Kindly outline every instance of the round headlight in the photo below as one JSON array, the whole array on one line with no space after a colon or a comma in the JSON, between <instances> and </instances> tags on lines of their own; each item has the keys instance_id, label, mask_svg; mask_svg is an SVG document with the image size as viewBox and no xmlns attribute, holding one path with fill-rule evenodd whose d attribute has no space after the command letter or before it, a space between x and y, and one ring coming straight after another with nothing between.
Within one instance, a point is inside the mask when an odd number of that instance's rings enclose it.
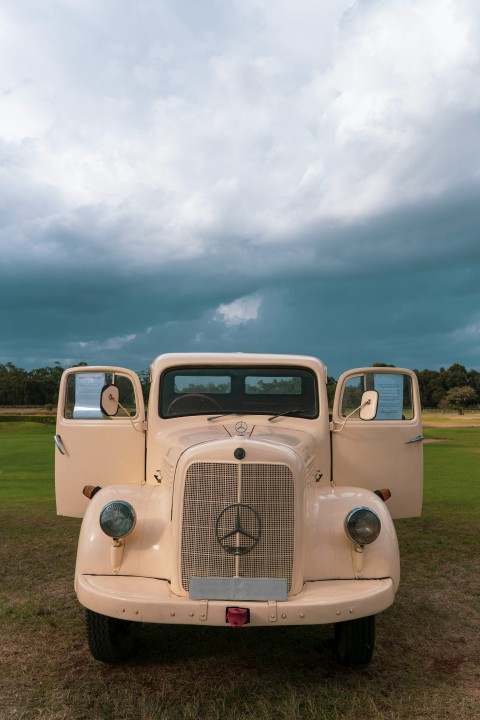
<instances>
[{"instance_id":1,"label":"round headlight","mask_svg":"<svg viewBox=\"0 0 480 720\"><path fill-rule=\"evenodd\" d=\"M120 500L108 503L102 510L100 514L100 526L103 532L110 537L115 538L121 538L127 536L134 528L136 520L135 512L131 505L125 501Z\"/></svg>"},{"instance_id":2,"label":"round headlight","mask_svg":"<svg viewBox=\"0 0 480 720\"><path fill-rule=\"evenodd\" d=\"M369 544L376 540L379 535L381 527L380 520L374 511L366 507L362 507L353 509L347 516L345 522L345 529L346 533L353 542L359 545Z\"/></svg>"}]
</instances>

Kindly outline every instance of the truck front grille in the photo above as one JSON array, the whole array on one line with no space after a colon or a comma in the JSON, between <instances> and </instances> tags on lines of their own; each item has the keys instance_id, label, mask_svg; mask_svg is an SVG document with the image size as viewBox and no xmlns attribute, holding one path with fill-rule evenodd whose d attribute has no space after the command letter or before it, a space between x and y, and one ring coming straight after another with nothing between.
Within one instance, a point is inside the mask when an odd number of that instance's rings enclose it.
<instances>
[{"instance_id":1,"label":"truck front grille","mask_svg":"<svg viewBox=\"0 0 480 720\"><path fill-rule=\"evenodd\" d=\"M290 590L292 578L294 553L294 484L291 470L286 465L274 464L243 464L199 462L191 465L186 473L182 526L181 561L182 587L188 592L191 576L204 577L232 577L236 575L236 562L239 577L286 578ZM216 538L215 527L218 516L228 506L238 502L251 506L259 514L261 525L261 536L257 546L248 553L237 557L224 551Z\"/></svg>"}]
</instances>

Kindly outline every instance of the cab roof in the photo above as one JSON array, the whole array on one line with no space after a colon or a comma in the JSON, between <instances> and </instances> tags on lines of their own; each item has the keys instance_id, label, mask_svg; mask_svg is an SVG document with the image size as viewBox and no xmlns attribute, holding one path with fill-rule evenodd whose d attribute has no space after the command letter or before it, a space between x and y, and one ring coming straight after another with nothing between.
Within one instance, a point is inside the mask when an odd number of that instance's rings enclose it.
<instances>
[{"instance_id":1,"label":"cab roof","mask_svg":"<svg viewBox=\"0 0 480 720\"><path fill-rule=\"evenodd\" d=\"M223 366L227 365L238 366L287 366L306 367L316 372L323 382L327 383L327 367L322 361L315 357L299 355L251 353L234 352L232 353L168 353L158 356L151 365L152 375L160 373L169 368L183 366Z\"/></svg>"}]
</instances>

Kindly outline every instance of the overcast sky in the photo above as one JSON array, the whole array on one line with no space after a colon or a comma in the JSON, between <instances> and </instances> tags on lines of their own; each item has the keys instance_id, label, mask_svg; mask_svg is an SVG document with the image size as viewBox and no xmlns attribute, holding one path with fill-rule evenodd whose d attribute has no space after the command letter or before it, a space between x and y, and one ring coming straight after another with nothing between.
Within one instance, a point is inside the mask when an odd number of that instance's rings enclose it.
<instances>
[{"instance_id":1,"label":"overcast sky","mask_svg":"<svg viewBox=\"0 0 480 720\"><path fill-rule=\"evenodd\" d=\"M29 369L53 364L100 363L143 369L162 351L244 351L312 354L324 359L332 376L348 368L379 362L420 369L460 364L480 369L480 4L475 0L153 0L1 0L0 13L0 359Z\"/></svg>"}]
</instances>

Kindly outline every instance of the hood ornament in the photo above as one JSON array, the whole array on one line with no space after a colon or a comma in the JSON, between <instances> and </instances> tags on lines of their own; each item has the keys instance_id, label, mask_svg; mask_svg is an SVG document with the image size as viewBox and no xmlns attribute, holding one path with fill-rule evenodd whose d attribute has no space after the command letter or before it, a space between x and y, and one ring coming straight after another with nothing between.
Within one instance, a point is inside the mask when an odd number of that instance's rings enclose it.
<instances>
[{"instance_id":1,"label":"hood ornament","mask_svg":"<svg viewBox=\"0 0 480 720\"><path fill-rule=\"evenodd\" d=\"M238 435L245 435L246 432L248 428L247 424L243 421L240 421L235 424L235 431L236 431Z\"/></svg>"}]
</instances>

